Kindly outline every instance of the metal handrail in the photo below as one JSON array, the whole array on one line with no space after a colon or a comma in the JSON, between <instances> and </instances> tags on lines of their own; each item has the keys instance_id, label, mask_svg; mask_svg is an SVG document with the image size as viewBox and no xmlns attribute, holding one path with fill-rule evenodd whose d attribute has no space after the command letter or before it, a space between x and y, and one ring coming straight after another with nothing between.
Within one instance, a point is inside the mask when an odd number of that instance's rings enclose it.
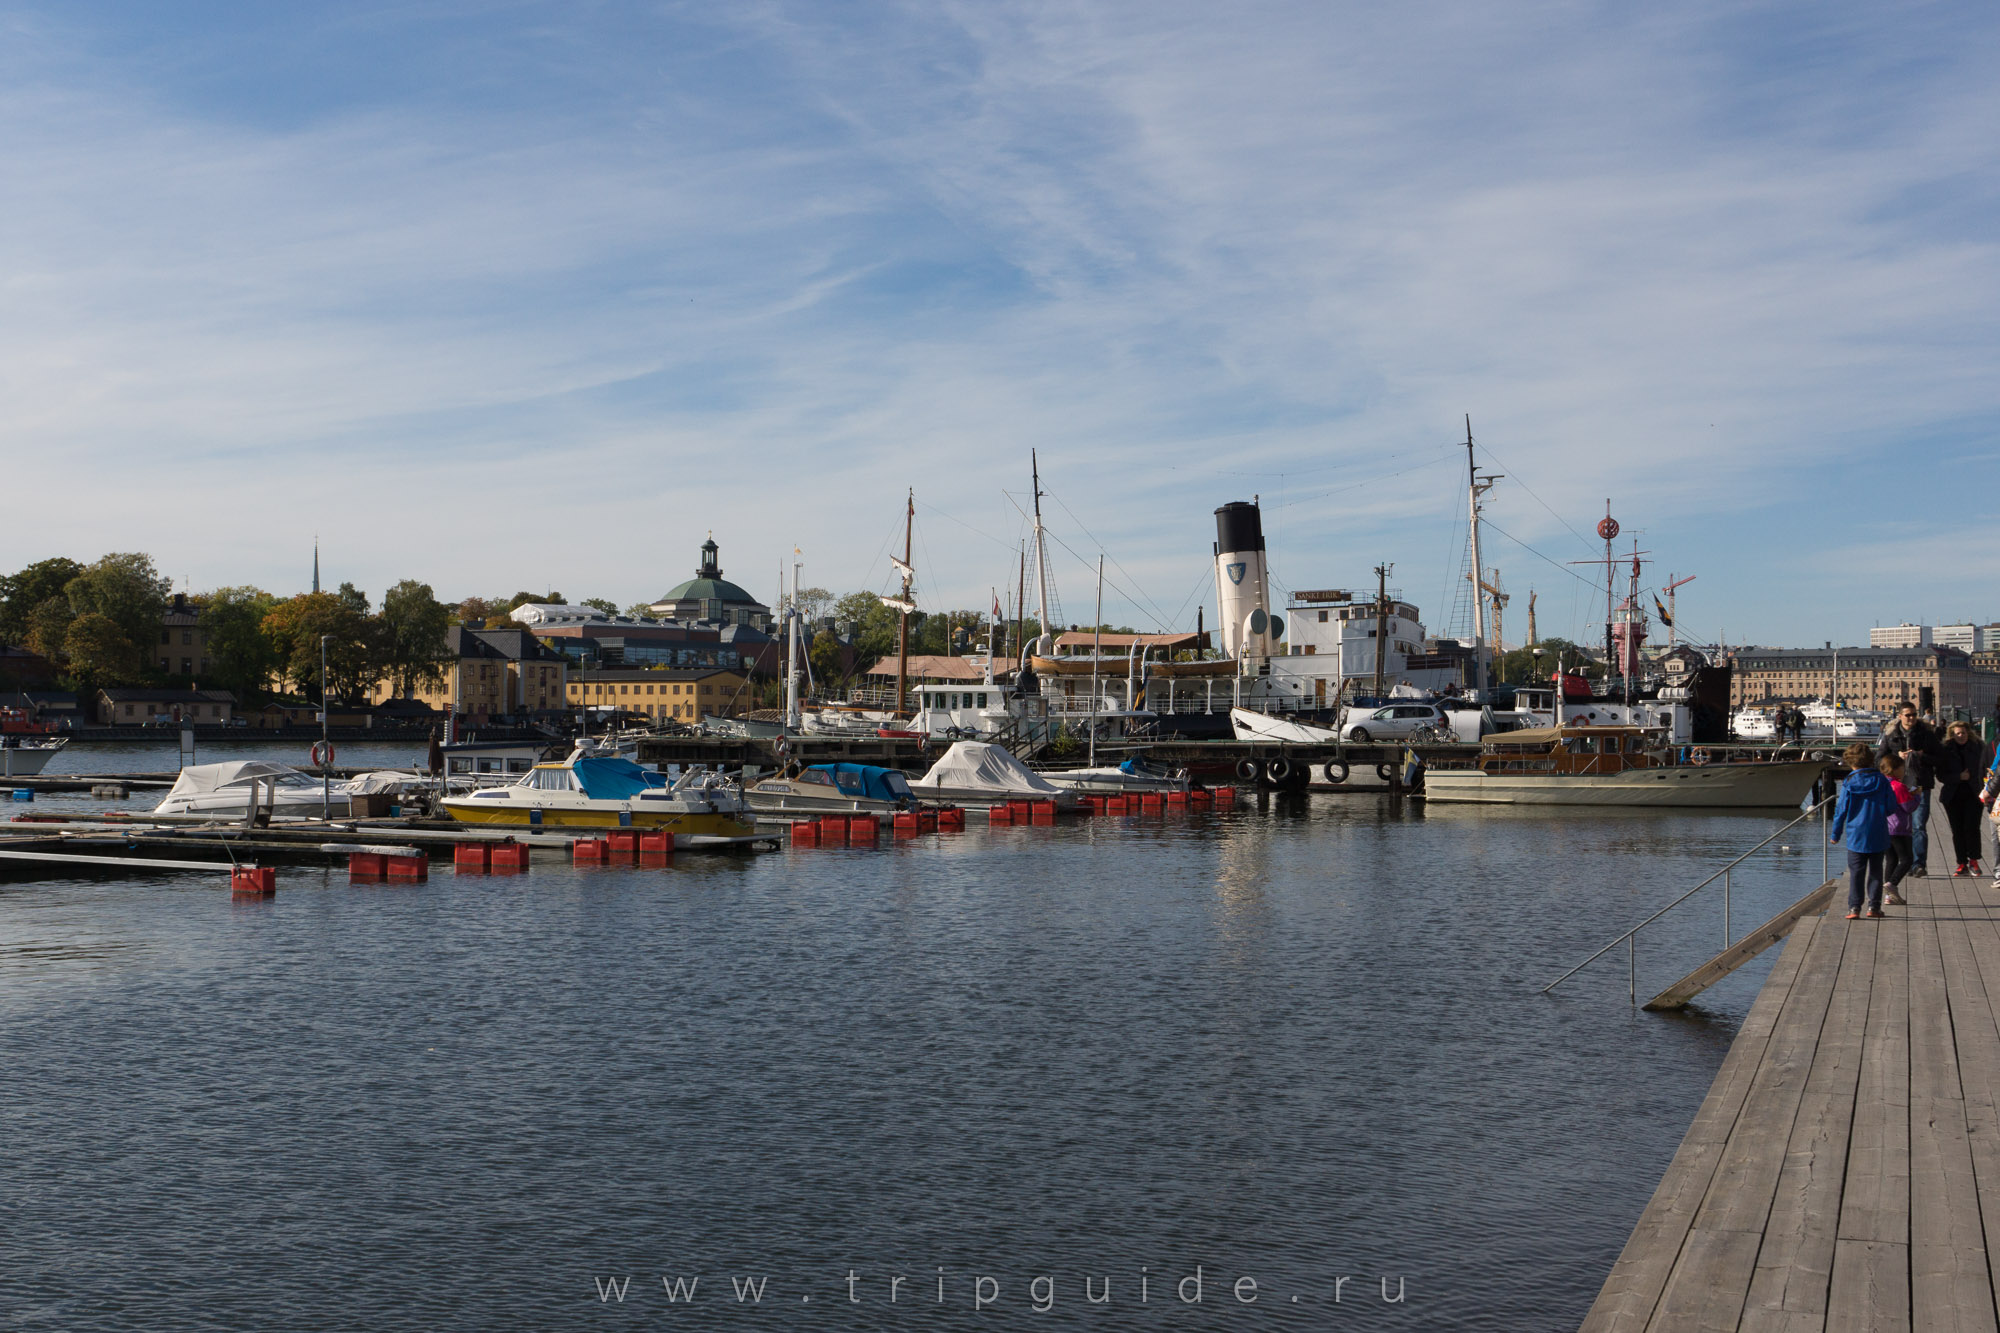
<instances>
[{"instance_id":1,"label":"metal handrail","mask_svg":"<svg viewBox=\"0 0 2000 1333\"><path fill-rule=\"evenodd\" d=\"M1724 915L1724 949L1731 945L1729 918L1729 875L1737 865L1781 835L1818 814L1824 817L1837 798L1837 793L1825 798L1730 861L1696 885L1615 938L1541 989L1539 993L1546 994L1622 942L1627 942L1633 1000L1636 1004L1636 972L1635 939L1638 932L1719 878L1725 882ZM1822 883L1830 873L1829 854L1822 839L1823 867Z\"/></svg>"}]
</instances>

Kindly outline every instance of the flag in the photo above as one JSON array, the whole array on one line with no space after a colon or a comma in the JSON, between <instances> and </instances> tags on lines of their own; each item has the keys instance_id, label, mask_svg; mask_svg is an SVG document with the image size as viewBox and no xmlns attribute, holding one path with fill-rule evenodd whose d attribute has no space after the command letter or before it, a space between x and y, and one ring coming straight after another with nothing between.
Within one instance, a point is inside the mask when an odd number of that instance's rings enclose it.
<instances>
[{"instance_id":1,"label":"flag","mask_svg":"<svg viewBox=\"0 0 2000 1333\"><path fill-rule=\"evenodd\" d=\"M992 614L995 621L1002 619L1002 609L1000 601L996 595L994 601Z\"/></svg>"},{"instance_id":2,"label":"flag","mask_svg":"<svg viewBox=\"0 0 2000 1333\"><path fill-rule=\"evenodd\" d=\"M1665 626L1672 628L1673 622L1666 609L1656 594L1653 598L1660 619Z\"/></svg>"}]
</instances>

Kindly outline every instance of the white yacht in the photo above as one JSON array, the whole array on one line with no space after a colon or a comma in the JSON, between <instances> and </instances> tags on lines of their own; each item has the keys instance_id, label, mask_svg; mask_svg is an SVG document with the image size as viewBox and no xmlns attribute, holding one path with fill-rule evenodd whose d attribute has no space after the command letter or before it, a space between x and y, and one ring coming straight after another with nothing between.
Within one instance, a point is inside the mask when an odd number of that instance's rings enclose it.
<instances>
[{"instance_id":1,"label":"white yacht","mask_svg":"<svg viewBox=\"0 0 2000 1333\"><path fill-rule=\"evenodd\" d=\"M152 813L163 815L197 816L223 820L239 819L249 815L254 807L268 807L274 818L319 818L324 808L331 817L344 818L350 814L350 797L413 790L422 782L415 773L385 771L325 784L321 778L283 764L259 760L242 760L183 767L174 785Z\"/></svg>"}]
</instances>

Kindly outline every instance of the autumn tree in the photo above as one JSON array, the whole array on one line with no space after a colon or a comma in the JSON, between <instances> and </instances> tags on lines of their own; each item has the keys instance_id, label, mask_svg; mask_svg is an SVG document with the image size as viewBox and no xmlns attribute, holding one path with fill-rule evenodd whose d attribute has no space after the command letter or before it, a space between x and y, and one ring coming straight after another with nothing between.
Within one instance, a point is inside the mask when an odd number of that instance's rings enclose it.
<instances>
[{"instance_id":1,"label":"autumn tree","mask_svg":"<svg viewBox=\"0 0 2000 1333\"><path fill-rule=\"evenodd\" d=\"M63 662L65 640L75 615L66 597L49 597L31 609L26 615L26 631L23 637L30 650L54 663Z\"/></svg>"},{"instance_id":2,"label":"autumn tree","mask_svg":"<svg viewBox=\"0 0 2000 1333\"><path fill-rule=\"evenodd\" d=\"M326 639L325 695L351 701L362 698L382 677L375 623L356 609L353 599L337 593L302 593L280 603L266 615L262 626L272 642L282 673L307 695L321 698L321 640Z\"/></svg>"}]
</instances>

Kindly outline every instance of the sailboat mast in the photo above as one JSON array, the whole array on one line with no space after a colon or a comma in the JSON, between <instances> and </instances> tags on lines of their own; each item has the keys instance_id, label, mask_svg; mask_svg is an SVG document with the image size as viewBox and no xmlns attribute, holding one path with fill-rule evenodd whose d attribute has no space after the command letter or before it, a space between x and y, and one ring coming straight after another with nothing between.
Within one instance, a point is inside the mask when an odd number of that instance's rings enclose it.
<instances>
[{"instance_id":1,"label":"sailboat mast","mask_svg":"<svg viewBox=\"0 0 2000 1333\"><path fill-rule=\"evenodd\" d=\"M1091 727L1089 743L1089 764L1095 767L1095 748L1100 700L1099 685L1099 671L1101 656L1102 593L1104 556L1100 553L1093 631L1092 692Z\"/></svg>"},{"instance_id":2,"label":"sailboat mast","mask_svg":"<svg viewBox=\"0 0 2000 1333\"><path fill-rule=\"evenodd\" d=\"M1481 490L1474 452L1473 438L1468 413L1466 419L1468 464L1471 562L1473 567L1474 637L1473 650L1475 674L1474 681L1476 691L1483 700L1487 687L1487 671L1484 653L1484 594L1480 584L1483 574L1479 526L1479 498ZM1378 642L1378 654L1382 648Z\"/></svg>"},{"instance_id":3,"label":"sailboat mast","mask_svg":"<svg viewBox=\"0 0 2000 1333\"><path fill-rule=\"evenodd\" d=\"M902 563L902 597L905 607L899 610L899 642L898 691L895 709L895 716L901 717L907 701L908 671L908 605L911 599L913 567L911 563L911 536L914 512L913 488L907 493L905 551Z\"/></svg>"},{"instance_id":4,"label":"sailboat mast","mask_svg":"<svg viewBox=\"0 0 2000 1333\"><path fill-rule=\"evenodd\" d=\"M1035 451L1031 450L1031 469L1033 481L1034 525L1034 536L1038 577L1038 617L1041 636L1048 636L1050 632L1047 615L1048 600L1046 558L1040 500L1042 493L1039 487L1038 459Z\"/></svg>"},{"instance_id":5,"label":"sailboat mast","mask_svg":"<svg viewBox=\"0 0 2000 1333\"><path fill-rule=\"evenodd\" d=\"M800 622L799 593L801 562L795 560L793 564L790 597L786 603L789 623L786 717L787 728L798 730L802 722L798 689L800 640Z\"/></svg>"},{"instance_id":6,"label":"sailboat mast","mask_svg":"<svg viewBox=\"0 0 2000 1333\"><path fill-rule=\"evenodd\" d=\"M1015 630L1011 656L1018 668L1020 658L1025 645L1024 635L1025 617L1025 566L1026 562L1025 545L1020 552L1017 591L1015 602Z\"/></svg>"}]
</instances>

